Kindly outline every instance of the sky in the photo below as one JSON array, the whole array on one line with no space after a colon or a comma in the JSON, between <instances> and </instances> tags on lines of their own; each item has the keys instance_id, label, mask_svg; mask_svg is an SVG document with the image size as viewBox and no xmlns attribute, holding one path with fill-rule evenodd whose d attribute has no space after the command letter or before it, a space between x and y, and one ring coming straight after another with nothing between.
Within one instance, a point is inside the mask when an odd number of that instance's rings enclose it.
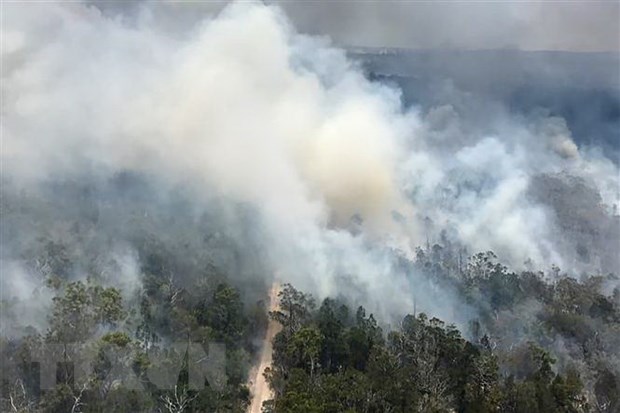
<instances>
[{"instance_id":1,"label":"sky","mask_svg":"<svg viewBox=\"0 0 620 413\"><path fill-rule=\"evenodd\" d=\"M264 2L277 4L283 9L299 31L310 34L327 36L340 46L380 47L482 49L556 50L579 52L601 52L618 51L620 47L620 2L616 1L391 1L344 1L315 1L291 0ZM214 1L144 1L131 3L103 1L93 2L107 13L139 16L143 19L156 19L173 30L185 29L208 14L217 13L228 2Z\"/></svg>"}]
</instances>

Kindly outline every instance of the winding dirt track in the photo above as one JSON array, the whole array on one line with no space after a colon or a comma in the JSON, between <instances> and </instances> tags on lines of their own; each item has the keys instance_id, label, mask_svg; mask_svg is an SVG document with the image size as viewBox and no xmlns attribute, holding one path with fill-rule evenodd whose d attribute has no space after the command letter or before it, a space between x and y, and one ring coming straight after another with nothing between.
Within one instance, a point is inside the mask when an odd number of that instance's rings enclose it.
<instances>
[{"instance_id":1,"label":"winding dirt track","mask_svg":"<svg viewBox=\"0 0 620 413\"><path fill-rule=\"evenodd\" d=\"M269 320L268 326L257 365L251 370L249 378L249 385L252 396L252 400L247 413L261 413L261 410L263 402L272 398L272 392L263 374L265 368L270 366L272 361L272 340L281 328L280 324L272 320ZM269 311L274 311L278 309L278 295L280 288L279 283L274 283L269 293Z\"/></svg>"}]
</instances>

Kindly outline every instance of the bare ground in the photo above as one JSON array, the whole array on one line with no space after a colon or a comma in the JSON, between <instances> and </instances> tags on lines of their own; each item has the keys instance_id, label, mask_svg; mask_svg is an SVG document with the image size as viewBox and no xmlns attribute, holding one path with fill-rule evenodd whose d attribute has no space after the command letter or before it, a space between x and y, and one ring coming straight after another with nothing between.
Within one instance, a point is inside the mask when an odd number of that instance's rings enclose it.
<instances>
[{"instance_id":1,"label":"bare ground","mask_svg":"<svg viewBox=\"0 0 620 413\"><path fill-rule=\"evenodd\" d=\"M273 397L272 392L263 374L265 368L270 366L272 361L272 340L281 328L280 324L270 319L258 361L258 363L250 372L248 384L252 395L252 400L247 413L261 413L262 404ZM274 283L269 293L269 311L274 311L278 309L278 293L280 289L279 284Z\"/></svg>"}]
</instances>

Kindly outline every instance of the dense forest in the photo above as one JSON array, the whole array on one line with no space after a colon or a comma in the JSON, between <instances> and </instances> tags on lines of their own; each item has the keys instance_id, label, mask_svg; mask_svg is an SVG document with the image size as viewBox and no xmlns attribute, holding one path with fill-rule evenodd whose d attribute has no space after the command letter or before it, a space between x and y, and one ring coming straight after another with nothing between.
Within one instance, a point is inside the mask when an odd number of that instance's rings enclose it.
<instances>
[{"instance_id":1,"label":"dense forest","mask_svg":"<svg viewBox=\"0 0 620 413\"><path fill-rule=\"evenodd\" d=\"M34 295L41 301L51 297L40 324L31 323L32 312L21 305L18 297L3 300L2 375L2 411L22 412L245 412L252 398L247 375L256 358L269 320L282 326L274 341L274 364L264 372L275 396L263 406L267 412L616 412L620 407L620 294L614 274L571 278L556 267L549 273L530 271L512 272L491 251L467 256L466 250L445 240L417 249L415 260L399 255L400 270L407 274L424 274L427 290L449 290L469 305L475 315L460 329L418 308L395 325L375 318L360 305L340 296L320 301L286 283L279 291L279 310L269 313L265 301L268 285L240 280L243 266L229 267L226 260L215 261L207 252L228 247L235 263L244 263L229 238L216 230L218 224L203 215L200 226L183 216L175 216L176 233L156 232L156 225L167 225L155 206L136 196L135 181L130 192L125 193L128 177L123 175L98 194L71 185L55 188L57 204L45 203L52 215L41 215L24 225L38 210L38 200L25 193L3 197L3 208L10 218L3 234L20 238L13 230L29 228L39 238L23 245L21 265L36 275ZM138 252L135 289L115 287L111 271L128 272L101 248L107 236L100 226L113 230L122 228ZM92 200L102 192L127 211L137 211L129 220L110 226L115 208L92 208ZM196 382L195 369L205 358L209 361ZM177 198L174 205L182 210L183 198ZM162 380L152 372L168 372ZM187 254L177 251L182 240ZM66 199L81 199L75 206Z\"/></svg>"},{"instance_id":2,"label":"dense forest","mask_svg":"<svg viewBox=\"0 0 620 413\"><path fill-rule=\"evenodd\" d=\"M398 328L385 332L361 306L354 311L336 300L326 298L317 309L312 298L287 285L280 294L281 310L270 314L284 327L275 340L274 366L266 373L277 397L267 405L265 411L282 412L584 412L590 411L613 412L619 409L618 374L606 360L617 356L619 311L617 298L606 297L596 292L596 285L602 279L590 279L583 283L565 279L550 286L535 274L505 274L501 268L489 266L486 273L475 270L465 288L474 293L485 291L491 295L491 310L493 314L529 300L536 300L542 307L531 324L522 326L531 330L529 339L502 344L502 327L515 328L497 315L484 322L473 321L469 341L455 327L424 313L405 316ZM552 344L555 340L569 340L577 347L568 360L559 364Z\"/></svg>"}]
</instances>

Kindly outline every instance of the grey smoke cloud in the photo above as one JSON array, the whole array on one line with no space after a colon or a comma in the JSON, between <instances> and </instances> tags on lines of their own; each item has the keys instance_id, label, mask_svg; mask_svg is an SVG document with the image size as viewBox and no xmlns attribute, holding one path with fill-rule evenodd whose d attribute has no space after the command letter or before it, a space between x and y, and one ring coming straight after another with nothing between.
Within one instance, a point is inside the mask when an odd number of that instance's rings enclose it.
<instances>
[{"instance_id":1,"label":"grey smoke cloud","mask_svg":"<svg viewBox=\"0 0 620 413\"><path fill-rule=\"evenodd\" d=\"M280 6L300 32L328 36L337 44L344 46L382 47L398 47L420 49L444 48L463 49L488 49L557 50L587 52L620 51L620 4L614 1L477 1L319 1L285 0L264 2ZM206 16L216 14L228 3L224 1L197 2L149 1L138 3L94 1L96 5L111 14L133 15L144 21L157 21L161 26L173 31L183 31Z\"/></svg>"},{"instance_id":2,"label":"grey smoke cloud","mask_svg":"<svg viewBox=\"0 0 620 413\"><path fill-rule=\"evenodd\" d=\"M436 315L457 322L463 310L448 291L428 291L397 268L395 255L413 257L415 247L447 230L473 251L492 249L517 269L528 259L543 267L552 263L577 272L585 267L573 263L570 248L555 241L560 234L549 207L528 197L531 180L541 174L574 173L601 193L601 202L611 207L618 204L617 166L602 155L577 148L565 123L554 117L528 122L498 108L494 121L485 131L466 128L454 107L444 106L427 113L402 106L400 90L367 80L358 66L326 39L300 35L279 8L258 3L237 3L179 35L173 35L161 7L182 7L163 3L137 5L130 21L75 3L5 4L3 28L3 178L29 189L51 180L69 181L91 176L108 178L127 170L146 177L162 194L182 185L197 209L207 209L212 196L247 205L257 215L256 237L268 247L262 264L283 279L323 297L360 289L360 296L372 299L368 307L384 319L411 310L415 295ZM227 222L229 231L244 234L245 227L225 208L215 210L215 219ZM119 270L136 277L133 253L114 252ZM423 226L427 218L433 222L431 231ZM180 212L161 206L173 216ZM13 258L8 250L2 259Z\"/></svg>"},{"instance_id":3,"label":"grey smoke cloud","mask_svg":"<svg viewBox=\"0 0 620 413\"><path fill-rule=\"evenodd\" d=\"M416 2L388 1L382 2L377 1L361 2L307 2L301 1L283 2L283 7L302 31L330 35L337 43L354 46L420 48L448 48L481 49L512 48L527 50L612 51L618 51L620 32L620 11L618 2L563 1L523 2L430 1Z\"/></svg>"}]
</instances>

